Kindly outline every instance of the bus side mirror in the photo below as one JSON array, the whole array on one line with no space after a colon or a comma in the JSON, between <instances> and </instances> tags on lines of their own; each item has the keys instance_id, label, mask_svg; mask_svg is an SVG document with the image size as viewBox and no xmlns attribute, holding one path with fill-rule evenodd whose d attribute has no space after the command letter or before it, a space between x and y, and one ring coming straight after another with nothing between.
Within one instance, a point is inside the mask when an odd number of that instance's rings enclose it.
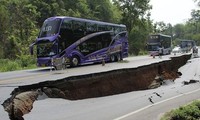
<instances>
[{"instance_id":1,"label":"bus side mirror","mask_svg":"<svg viewBox=\"0 0 200 120\"><path fill-rule=\"evenodd\" d=\"M32 55L34 54L33 50L33 46L36 44L34 43L29 46L31 56Z\"/></svg>"}]
</instances>

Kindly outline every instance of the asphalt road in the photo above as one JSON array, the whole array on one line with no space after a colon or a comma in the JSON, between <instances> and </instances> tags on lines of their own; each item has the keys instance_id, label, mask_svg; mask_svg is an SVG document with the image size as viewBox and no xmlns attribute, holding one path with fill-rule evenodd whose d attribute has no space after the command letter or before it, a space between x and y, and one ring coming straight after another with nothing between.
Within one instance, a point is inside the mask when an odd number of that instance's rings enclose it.
<instances>
[{"instance_id":1,"label":"asphalt road","mask_svg":"<svg viewBox=\"0 0 200 120\"><path fill-rule=\"evenodd\" d=\"M116 95L97 98L87 99L74 101L66 100L57 100L48 98L39 100L34 103L34 108L30 114L25 115L25 119L28 120L34 119L34 116L39 116L39 119L58 120L68 119L71 120L148 120L154 120L158 119L161 114L173 108L199 98L200 94L198 94L200 85L199 83L191 84L184 87L181 82L174 83L172 82L168 82L164 85L156 89L141 91L132 92ZM167 56L163 56L162 59L156 57L154 60L152 57L148 56L130 57L124 60L127 62L117 63L107 63L104 67L100 64L79 67L75 68L71 68L64 70L56 71L52 71L48 68L32 70L18 71L12 72L0 73L0 103L2 104L4 100L11 96L9 95L13 89L20 85L26 85L48 80L54 80L65 77L98 72L107 71L115 69L136 67L166 60L170 60L168 58L174 55L169 55ZM0 115L4 118L8 118L6 113L0 105ZM58 110L65 111L64 112L58 112ZM54 114L56 111L56 115Z\"/></svg>"},{"instance_id":2,"label":"asphalt road","mask_svg":"<svg viewBox=\"0 0 200 120\"><path fill-rule=\"evenodd\" d=\"M192 101L200 98L199 90L200 84L198 83L192 84L185 86L180 84L170 83L170 82L159 88L150 90L131 92L123 94L116 95L97 98L87 99L74 101L59 99L55 99L47 98L39 100L34 103L34 107L30 114L25 115L25 120L34 120L38 116L39 119L58 120L63 120L67 119L72 120L159 120L160 116L165 112L169 111L170 109L178 107ZM152 98L153 103L149 102L149 98ZM156 96L155 92L159 94L162 97Z\"/></svg>"},{"instance_id":3,"label":"asphalt road","mask_svg":"<svg viewBox=\"0 0 200 120\"><path fill-rule=\"evenodd\" d=\"M173 109L177 108L183 105L185 105L195 100L198 100L200 97L199 91L200 93L199 85L200 87L199 82L198 84L189 86L187 87L194 87L196 88L191 91L181 93L172 97L166 98L164 100L160 100L154 103L155 104L148 105L144 107L126 114L119 117L113 120L160 120L160 119L164 113L168 112Z\"/></svg>"},{"instance_id":4,"label":"asphalt road","mask_svg":"<svg viewBox=\"0 0 200 120\"><path fill-rule=\"evenodd\" d=\"M11 85L15 84L17 85L30 84L48 80L55 80L60 78L64 78L64 77L80 75L92 73L108 71L115 69L127 68L131 68L158 62L165 60L169 60L169 55L167 56L163 56L162 60L157 57L154 60L153 58L149 56L145 56L131 57L125 59L124 62L118 63L119 62L111 63L106 63L105 66L100 65L102 64L89 65L85 66L81 66L74 68L70 68L65 70L51 71L51 69L49 68L43 68L31 70L16 71L10 72L0 73L0 85Z\"/></svg>"}]
</instances>

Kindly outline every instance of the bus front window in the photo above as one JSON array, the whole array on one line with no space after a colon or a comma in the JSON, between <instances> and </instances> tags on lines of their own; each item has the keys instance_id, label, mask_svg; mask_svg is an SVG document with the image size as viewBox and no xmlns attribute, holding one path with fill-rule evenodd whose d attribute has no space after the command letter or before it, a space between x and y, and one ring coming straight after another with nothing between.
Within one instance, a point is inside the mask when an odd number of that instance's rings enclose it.
<instances>
[{"instance_id":1,"label":"bus front window","mask_svg":"<svg viewBox=\"0 0 200 120\"><path fill-rule=\"evenodd\" d=\"M53 56L57 54L57 50L58 46L57 45L52 43L53 42L49 42L47 43L43 43L37 44L37 57L49 57Z\"/></svg>"},{"instance_id":2,"label":"bus front window","mask_svg":"<svg viewBox=\"0 0 200 120\"><path fill-rule=\"evenodd\" d=\"M148 45L148 51L158 51L159 47L158 45Z\"/></svg>"},{"instance_id":3,"label":"bus front window","mask_svg":"<svg viewBox=\"0 0 200 120\"><path fill-rule=\"evenodd\" d=\"M44 22L39 35L39 38L52 36L58 33L60 25L61 19L55 19L53 20L48 20Z\"/></svg>"}]
</instances>

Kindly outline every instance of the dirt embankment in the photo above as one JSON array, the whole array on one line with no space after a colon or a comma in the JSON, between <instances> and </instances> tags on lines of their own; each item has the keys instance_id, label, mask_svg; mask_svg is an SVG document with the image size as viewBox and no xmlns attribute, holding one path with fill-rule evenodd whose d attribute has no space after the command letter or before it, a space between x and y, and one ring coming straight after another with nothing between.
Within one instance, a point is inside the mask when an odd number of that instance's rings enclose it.
<instances>
[{"instance_id":1,"label":"dirt embankment","mask_svg":"<svg viewBox=\"0 0 200 120\"><path fill-rule=\"evenodd\" d=\"M122 93L139 90L150 89L153 83L157 83L156 87L158 87L163 79L169 79L173 80L178 77L177 73L179 68L185 64L190 59L191 55L182 55L184 56L174 57L170 59L172 60L164 61L159 63L155 63L150 65L143 66L136 68L124 69L116 70L100 73L69 77L54 81L48 81L30 85L24 86L20 86L12 92L12 97L5 101L3 105L5 109L11 110L8 112L11 118L14 114L15 118L19 112L21 117L22 115L30 111L32 107L28 107L28 110L20 107L16 107L15 103L17 96L21 95L26 96L24 99L20 100L23 101L33 100L30 103L32 104L41 92L45 93L48 97L57 98L61 98L73 100L104 96L117 94ZM14 106L14 110L11 108Z\"/></svg>"}]
</instances>

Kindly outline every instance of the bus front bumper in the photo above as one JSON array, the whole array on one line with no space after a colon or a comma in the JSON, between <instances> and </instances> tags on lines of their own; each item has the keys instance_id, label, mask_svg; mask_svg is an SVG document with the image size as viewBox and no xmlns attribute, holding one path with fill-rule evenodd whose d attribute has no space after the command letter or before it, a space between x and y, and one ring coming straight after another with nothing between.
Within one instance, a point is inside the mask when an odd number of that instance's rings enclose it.
<instances>
[{"instance_id":1,"label":"bus front bumper","mask_svg":"<svg viewBox=\"0 0 200 120\"><path fill-rule=\"evenodd\" d=\"M158 56L159 54L159 52L157 51L150 51L149 54L151 56Z\"/></svg>"}]
</instances>

